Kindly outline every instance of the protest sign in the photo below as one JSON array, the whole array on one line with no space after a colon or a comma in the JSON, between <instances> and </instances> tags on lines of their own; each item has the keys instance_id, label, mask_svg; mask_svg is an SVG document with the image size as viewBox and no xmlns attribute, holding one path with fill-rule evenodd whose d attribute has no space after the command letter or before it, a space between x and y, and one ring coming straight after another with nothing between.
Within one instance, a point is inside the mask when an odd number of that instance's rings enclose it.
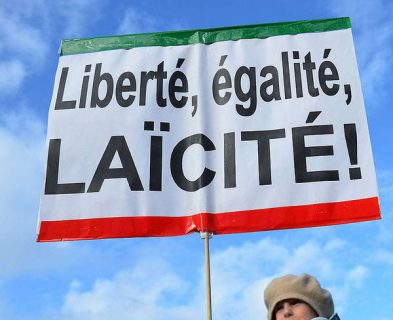
<instances>
[{"instance_id":1,"label":"protest sign","mask_svg":"<svg viewBox=\"0 0 393 320\"><path fill-rule=\"evenodd\" d=\"M200 231L218 234L339 224L380 218L377 188L367 123L349 19L332 19L232 27L216 29L171 32L63 41L49 114L45 178L40 207L38 241L47 241L145 236L171 236Z\"/></svg>"}]
</instances>

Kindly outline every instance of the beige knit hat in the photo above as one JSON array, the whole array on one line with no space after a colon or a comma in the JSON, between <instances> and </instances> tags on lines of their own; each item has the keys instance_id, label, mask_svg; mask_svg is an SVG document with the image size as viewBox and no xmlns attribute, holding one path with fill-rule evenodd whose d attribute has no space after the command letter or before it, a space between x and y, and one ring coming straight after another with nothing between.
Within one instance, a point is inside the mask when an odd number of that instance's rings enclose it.
<instances>
[{"instance_id":1,"label":"beige knit hat","mask_svg":"<svg viewBox=\"0 0 393 320\"><path fill-rule=\"evenodd\" d=\"M278 302L288 299L298 299L303 301L310 305L318 314L318 316L327 318L331 317L334 312L334 305L331 294L325 289L321 288L320 284L316 278L307 274L302 274L298 276L292 275L286 275L272 280L266 288L264 292L264 298L268 313L268 320L275 320L275 316L273 313L275 307Z\"/></svg>"}]
</instances>

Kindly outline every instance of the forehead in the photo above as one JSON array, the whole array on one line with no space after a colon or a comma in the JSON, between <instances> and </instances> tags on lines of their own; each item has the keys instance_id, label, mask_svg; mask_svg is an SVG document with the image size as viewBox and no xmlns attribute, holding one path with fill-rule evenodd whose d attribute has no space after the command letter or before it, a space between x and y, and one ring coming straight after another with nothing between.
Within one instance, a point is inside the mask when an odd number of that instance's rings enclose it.
<instances>
[{"instance_id":1,"label":"forehead","mask_svg":"<svg viewBox=\"0 0 393 320\"><path fill-rule=\"evenodd\" d=\"M274 309L276 310L281 307L287 302L287 303L292 304L302 303L307 305L308 307L308 304L302 300L294 298L287 298L289 299L285 299L280 301L276 304Z\"/></svg>"},{"instance_id":2,"label":"forehead","mask_svg":"<svg viewBox=\"0 0 393 320\"><path fill-rule=\"evenodd\" d=\"M273 310L274 317L277 312L278 311L283 308L285 303L287 303L291 305L295 305L300 306L301 304L302 308L304 308L308 309L308 313L309 312L316 315L317 316L318 314L309 304L304 301L300 299L292 298L288 298L290 299L285 299L278 302L275 306Z\"/></svg>"}]
</instances>

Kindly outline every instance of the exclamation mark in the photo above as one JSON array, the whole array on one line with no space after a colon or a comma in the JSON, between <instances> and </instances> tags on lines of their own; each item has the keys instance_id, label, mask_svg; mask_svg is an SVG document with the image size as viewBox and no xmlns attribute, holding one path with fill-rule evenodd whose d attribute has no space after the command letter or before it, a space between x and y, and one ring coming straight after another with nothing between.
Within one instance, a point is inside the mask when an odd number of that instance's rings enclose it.
<instances>
[{"instance_id":1,"label":"exclamation mark","mask_svg":"<svg viewBox=\"0 0 393 320\"><path fill-rule=\"evenodd\" d=\"M354 124L344 124L345 137L349 156L350 162L352 166L358 165L357 140L357 136L356 125ZM361 179L362 178L361 174L361 170L360 167L355 167L353 168L349 168L349 175L351 180Z\"/></svg>"}]
</instances>

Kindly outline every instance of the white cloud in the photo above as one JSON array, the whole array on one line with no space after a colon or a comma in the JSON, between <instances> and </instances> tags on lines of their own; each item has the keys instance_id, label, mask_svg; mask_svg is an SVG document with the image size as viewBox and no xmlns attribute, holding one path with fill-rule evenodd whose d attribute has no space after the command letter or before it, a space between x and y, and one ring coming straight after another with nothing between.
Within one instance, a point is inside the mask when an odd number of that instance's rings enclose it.
<instances>
[{"instance_id":1,"label":"white cloud","mask_svg":"<svg viewBox=\"0 0 393 320\"><path fill-rule=\"evenodd\" d=\"M340 272L340 280L334 283L327 289L331 291L334 298L334 302L336 307L336 311L340 314L344 313L346 309L351 308L354 294L358 290L363 286L369 273L369 269L361 265L357 265L347 270Z\"/></svg>"},{"instance_id":2,"label":"white cloud","mask_svg":"<svg viewBox=\"0 0 393 320\"><path fill-rule=\"evenodd\" d=\"M393 171L392 169L390 169L385 170L379 170L378 172L378 176L379 190L382 197L388 202L393 202Z\"/></svg>"},{"instance_id":3,"label":"white cloud","mask_svg":"<svg viewBox=\"0 0 393 320\"><path fill-rule=\"evenodd\" d=\"M382 243L380 244L391 244L393 241L393 235L392 231L393 219L392 215L390 213L393 208L393 170L389 169L382 170L382 169L378 171L378 183L380 196L380 200L382 220L378 225L378 234L376 239Z\"/></svg>"},{"instance_id":4,"label":"white cloud","mask_svg":"<svg viewBox=\"0 0 393 320\"><path fill-rule=\"evenodd\" d=\"M361 78L366 97L372 97L369 102L376 106L378 100L382 97L387 97L389 90L385 90L389 85L388 78L392 79L390 72L393 66L392 59L391 60L393 37L393 21L390 14L393 10L393 3L387 0L362 1L361 5L355 0L349 0L345 1L339 0L333 0L331 10L335 15L344 16L350 16L354 33L356 51L361 72Z\"/></svg>"},{"instance_id":5,"label":"white cloud","mask_svg":"<svg viewBox=\"0 0 393 320\"><path fill-rule=\"evenodd\" d=\"M308 272L313 273L314 270L321 274L325 276L331 275L333 267L331 259L330 260L331 253L326 252L322 246L318 242L310 241L305 243L294 249L292 255L286 260L281 269L281 273L285 274L288 273L300 273L306 270L311 270Z\"/></svg>"},{"instance_id":6,"label":"white cloud","mask_svg":"<svg viewBox=\"0 0 393 320\"><path fill-rule=\"evenodd\" d=\"M12 60L10 61L6 61L0 62L0 91L7 92L13 92L19 89L26 75L25 65L21 61L17 60Z\"/></svg>"},{"instance_id":7,"label":"white cloud","mask_svg":"<svg viewBox=\"0 0 393 320\"><path fill-rule=\"evenodd\" d=\"M119 25L118 29L118 33L123 34L129 34L146 32L159 31L156 30L157 26L156 20L152 17L145 13L132 8L128 8L125 12L123 17Z\"/></svg>"},{"instance_id":8,"label":"white cloud","mask_svg":"<svg viewBox=\"0 0 393 320\"><path fill-rule=\"evenodd\" d=\"M339 250L344 248L346 244L346 242L341 239L333 239L329 241L325 244L325 248L328 252L329 251Z\"/></svg>"},{"instance_id":9,"label":"white cloud","mask_svg":"<svg viewBox=\"0 0 393 320\"><path fill-rule=\"evenodd\" d=\"M11 93L16 93L24 80L28 74L37 69L38 65L42 65L48 52L48 45L44 39L44 35L40 29L27 21L24 16L24 11L19 9L11 10L7 10L7 7L0 7L0 57L1 61L0 68L0 92Z\"/></svg>"},{"instance_id":10,"label":"white cloud","mask_svg":"<svg viewBox=\"0 0 393 320\"><path fill-rule=\"evenodd\" d=\"M188 282L180 278L166 262L158 260L139 262L132 270L121 271L114 275L112 279L97 279L90 290L83 290L79 282L72 283L70 290L65 298L65 302L60 314L60 319L74 320L85 319L97 320L116 319L137 319L152 320L169 319L173 320L194 319L200 319L201 315L197 310L193 310L185 303L180 302L182 296L187 295L191 288ZM181 297L172 303L165 296L172 295Z\"/></svg>"},{"instance_id":11,"label":"white cloud","mask_svg":"<svg viewBox=\"0 0 393 320\"><path fill-rule=\"evenodd\" d=\"M55 270L59 268L63 270L81 263L81 261L89 261L97 254L86 246L81 245L77 251L73 245L51 244L36 244L36 226L39 200L42 186L44 166L44 152L45 130L44 123L25 108L18 106L19 113L1 114L0 119L0 209L0 220L1 224L0 241L0 279L6 280L18 275L29 273L37 275L42 274L49 270Z\"/></svg>"},{"instance_id":12,"label":"white cloud","mask_svg":"<svg viewBox=\"0 0 393 320\"><path fill-rule=\"evenodd\" d=\"M385 264L390 267L393 266L393 252L383 249L381 249L379 250L373 254L372 259L373 261Z\"/></svg>"},{"instance_id":13,"label":"white cloud","mask_svg":"<svg viewBox=\"0 0 393 320\"><path fill-rule=\"evenodd\" d=\"M25 79L45 67L50 50L56 55L57 47L62 37L80 37L101 17L102 7L105 1L81 0L64 0L52 2L45 2L41 0L16 0L5 4L0 7L0 60L4 61L0 64L0 92L16 93ZM55 48L51 45L55 42Z\"/></svg>"},{"instance_id":14,"label":"white cloud","mask_svg":"<svg viewBox=\"0 0 393 320\"><path fill-rule=\"evenodd\" d=\"M255 243L245 243L239 246L229 247L221 252L215 253L212 257L212 277L214 308L217 318L222 319L257 319L265 313L263 302L263 289L269 280L268 275L271 275L277 265L281 265L290 254L289 250L285 247L276 243L269 238Z\"/></svg>"},{"instance_id":15,"label":"white cloud","mask_svg":"<svg viewBox=\"0 0 393 320\"><path fill-rule=\"evenodd\" d=\"M0 119L0 161L1 165L0 170L0 174L1 178L0 183L1 196L0 207L0 217L2 224L2 230L0 234L0 259L2 262L1 275L7 274L19 269L26 253L26 246L31 247L27 242L35 238L25 233L29 228L29 223L34 222L35 218L31 219L30 215L34 213L39 194L39 190L35 190L41 179L42 165L43 139L43 124L30 114L21 112L21 113L9 115ZM34 202L33 197L38 197Z\"/></svg>"},{"instance_id":16,"label":"white cloud","mask_svg":"<svg viewBox=\"0 0 393 320\"><path fill-rule=\"evenodd\" d=\"M0 141L1 145L0 152L0 163L2 164L0 168L1 177L0 184L1 194L4 198L0 205L4 206L7 203L21 203L21 195L24 195L23 199L31 195L20 192L26 188L36 186L41 177L42 171L43 146L44 140L44 124L32 113L27 110L22 108L18 113L13 113L3 114L0 118ZM4 210L1 210L4 215Z\"/></svg>"},{"instance_id":17,"label":"white cloud","mask_svg":"<svg viewBox=\"0 0 393 320\"><path fill-rule=\"evenodd\" d=\"M268 238L254 243L247 242L237 246L232 246L216 252L211 256L213 314L214 318L231 320L236 319L263 319L266 314L263 299L263 290L272 278L288 273L296 274L307 272L316 275L324 287L330 288L340 312L344 312L353 291L359 289L367 279L368 271L367 267L338 259L340 252L336 248L342 248L347 244L339 239L322 242L311 241L298 245L285 241L276 241ZM56 319L68 319L72 320L87 319L97 320L108 319L142 318L146 320L175 319L202 319L205 313L204 270L201 265L200 274L187 276L176 273L176 264L180 261L150 259L137 262L131 270L124 270L116 273L113 277L98 279L89 287L85 288L83 280L74 281L65 297L64 304Z\"/></svg>"},{"instance_id":18,"label":"white cloud","mask_svg":"<svg viewBox=\"0 0 393 320\"><path fill-rule=\"evenodd\" d=\"M83 34L84 34L89 27L99 20L102 15L104 1L86 0L61 0L55 2L53 9L57 11L61 18L56 24L61 27L61 33L63 37L70 38L79 38ZM52 22L55 24L55 21Z\"/></svg>"},{"instance_id":19,"label":"white cloud","mask_svg":"<svg viewBox=\"0 0 393 320\"><path fill-rule=\"evenodd\" d=\"M117 33L122 34L130 34L152 32L158 32L168 30L180 30L186 28L179 23L175 21L161 21L152 16L145 12L132 8L128 8L124 13L124 15L119 24L117 31Z\"/></svg>"},{"instance_id":20,"label":"white cloud","mask_svg":"<svg viewBox=\"0 0 393 320\"><path fill-rule=\"evenodd\" d=\"M42 30L33 23L27 20L23 17L24 11L7 11L3 9L0 9L0 33L3 50L10 56L13 58L16 56L23 59L32 66L37 63L42 63L44 60L48 51L48 44L45 40L45 35Z\"/></svg>"},{"instance_id":21,"label":"white cloud","mask_svg":"<svg viewBox=\"0 0 393 320\"><path fill-rule=\"evenodd\" d=\"M368 274L368 270L366 267L359 265L355 267L348 273L348 280L352 283L350 284L356 287L360 287L363 283Z\"/></svg>"}]
</instances>

